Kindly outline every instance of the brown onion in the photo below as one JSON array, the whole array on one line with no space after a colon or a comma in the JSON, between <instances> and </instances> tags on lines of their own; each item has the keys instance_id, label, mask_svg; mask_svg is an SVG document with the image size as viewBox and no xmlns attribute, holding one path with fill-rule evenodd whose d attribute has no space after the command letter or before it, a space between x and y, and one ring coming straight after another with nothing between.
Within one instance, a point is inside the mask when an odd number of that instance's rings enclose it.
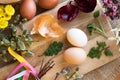
<instances>
[{"instance_id":1,"label":"brown onion","mask_svg":"<svg viewBox=\"0 0 120 80\"><path fill-rule=\"evenodd\" d=\"M75 17L76 19L76 15L77 16L79 12L79 8L76 6L72 4L71 3L70 1L68 4L62 7L58 10L58 14L57 15L58 19L62 19L68 21L72 21Z\"/></svg>"},{"instance_id":2,"label":"brown onion","mask_svg":"<svg viewBox=\"0 0 120 80\"><path fill-rule=\"evenodd\" d=\"M80 10L87 13L90 12L91 12L95 9L97 2L97 0L74 0L77 4L78 5Z\"/></svg>"}]
</instances>

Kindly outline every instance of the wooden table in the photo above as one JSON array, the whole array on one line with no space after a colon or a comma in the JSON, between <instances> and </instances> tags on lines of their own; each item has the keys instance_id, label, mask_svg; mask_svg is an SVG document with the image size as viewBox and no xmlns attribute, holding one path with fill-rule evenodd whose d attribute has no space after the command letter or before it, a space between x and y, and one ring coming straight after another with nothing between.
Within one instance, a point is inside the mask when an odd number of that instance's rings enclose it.
<instances>
[{"instance_id":1,"label":"wooden table","mask_svg":"<svg viewBox=\"0 0 120 80\"><path fill-rule=\"evenodd\" d=\"M79 80L120 80L120 65L119 67L120 58L117 59L99 68L84 75L85 76L81 79ZM118 23L120 20L116 20L118 21L110 21L112 25L113 28L119 25L120 23ZM60 3L65 1L67 0L60 0Z\"/></svg>"},{"instance_id":2,"label":"wooden table","mask_svg":"<svg viewBox=\"0 0 120 80\"><path fill-rule=\"evenodd\" d=\"M119 58L115 60L97 69L88 73L85 75L84 76L82 79L79 80L120 80L120 58ZM113 28L118 26L120 23L119 22L120 20L115 20L117 21L110 21L111 24ZM64 0L60 0L60 3L66 1Z\"/></svg>"}]
</instances>

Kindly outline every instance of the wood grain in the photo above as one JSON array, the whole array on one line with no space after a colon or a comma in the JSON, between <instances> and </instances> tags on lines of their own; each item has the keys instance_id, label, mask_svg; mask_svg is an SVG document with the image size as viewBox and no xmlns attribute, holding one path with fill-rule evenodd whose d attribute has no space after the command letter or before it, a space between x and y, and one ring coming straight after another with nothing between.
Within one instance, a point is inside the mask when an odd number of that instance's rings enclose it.
<instances>
[{"instance_id":1,"label":"wood grain","mask_svg":"<svg viewBox=\"0 0 120 80\"><path fill-rule=\"evenodd\" d=\"M30 63L31 64L37 69L39 69L40 63L39 63L42 58L38 57L38 55L42 54L46 48L47 48L49 44L55 40L60 41L61 41L65 44L64 49L60 54L61 55L56 56L54 59L56 64L58 64L42 79L45 80L53 80L55 73L59 71L64 67L68 65L63 59L62 54L63 51L69 47L73 47L67 42L66 37L65 35L64 35L59 38L53 39L47 39L46 41L46 39L39 36L40 35L36 35L32 37L34 38L33 39L40 41L35 43L29 48L29 49L33 51L34 53L35 51L35 56L31 57L26 57L26 58ZM112 51L114 51L114 56L112 57L106 57L104 54L100 60L96 59L92 59L88 58L87 59L83 64L79 66L80 68L80 72L81 74L85 74L105 64L119 57L120 55L118 51L118 46L115 46L116 42L114 41L109 41L105 38L97 34L96 35L90 36L88 36L89 41L87 46L83 48L86 50L87 54L89 50L92 46L90 45L94 45L95 47L96 41L104 41L110 46ZM86 32L87 36L88 34L88 33L86 29L86 25L91 22L93 22L98 23L95 21L94 20L92 16L92 13L86 14L85 14L81 12L80 12L79 16L73 21L71 22L67 22L59 21L59 25L60 23L61 25L66 31L71 28L74 27L80 28L81 29ZM0 80L3 80L9 73L10 72L13 70L18 63L16 63L5 67L1 69L0 68L0 73L2 73L0 77ZM114 34L110 32L111 27L110 26L107 20L105 20L102 16L101 18L103 22L104 28L105 30L110 36ZM45 13L49 13L55 16L56 18L56 12L59 8L60 7L66 4L68 2L65 2L59 5L54 9L50 11L49 11ZM31 30L33 26L33 22L36 17L34 19L30 21L25 24L27 27L27 29ZM102 78L89 77L90 74L86 74L89 76L85 78L83 79L85 80L103 80ZM94 71L94 75L96 75L97 77L101 77L97 75L101 74L100 73L100 71L96 71L95 73ZM99 3L96 9L96 10L101 9L101 8ZM49 59L47 56L46 59ZM50 75L48 74L52 74L52 76ZM106 79L108 78L104 79L105 80L108 80Z\"/></svg>"},{"instance_id":2,"label":"wood grain","mask_svg":"<svg viewBox=\"0 0 120 80\"><path fill-rule=\"evenodd\" d=\"M4 4L15 3L20 1L22 0L0 0L0 4Z\"/></svg>"}]
</instances>

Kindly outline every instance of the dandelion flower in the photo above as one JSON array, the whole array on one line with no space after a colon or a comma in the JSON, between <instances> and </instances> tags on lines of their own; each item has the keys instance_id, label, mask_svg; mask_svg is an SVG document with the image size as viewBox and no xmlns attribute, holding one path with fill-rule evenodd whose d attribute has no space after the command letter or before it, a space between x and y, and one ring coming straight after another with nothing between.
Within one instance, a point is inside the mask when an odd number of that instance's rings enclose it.
<instances>
[{"instance_id":1,"label":"dandelion flower","mask_svg":"<svg viewBox=\"0 0 120 80\"><path fill-rule=\"evenodd\" d=\"M0 28L3 29L7 27L8 25L8 21L2 20L0 20Z\"/></svg>"},{"instance_id":2,"label":"dandelion flower","mask_svg":"<svg viewBox=\"0 0 120 80\"><path fill-rule=\"evenodd\" d=\"M11 19L11 15L5 14L4 15L4 20L8 20L7 21Z\"/></svg>"},{"instance_id":3,"label":"dandelion flower","mask_svg":"<svg viewBox=\"0 0 120 80\"><path fill-rule=\"evenodd\" d=\"M12 16L13 14L14 16L15 10L12 5L7 5L6 4L5 9L6 14L11 15Z\"/></svg>"}]
</instances>

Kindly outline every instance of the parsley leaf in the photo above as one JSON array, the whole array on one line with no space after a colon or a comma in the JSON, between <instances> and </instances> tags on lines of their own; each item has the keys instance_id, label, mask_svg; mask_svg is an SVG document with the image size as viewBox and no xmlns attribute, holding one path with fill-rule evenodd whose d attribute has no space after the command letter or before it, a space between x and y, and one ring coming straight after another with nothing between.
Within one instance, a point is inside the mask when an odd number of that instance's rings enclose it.
<instances>
[{"instance_id":1,"label":"parsley leaf","mask_svg":"<svg viewBox=\"0 0 120 80\"><path fill-rule=\"evenodd\" d=\"M94 18L98 18L100 15L100 11L98 10L94 12L93 16Z\"/></svg>"},{"instance_id":2,"label":"parsley leaf","mask_svg":"<svg viewBox=\"0 0 120 80\"><path fill-rule=\"evenodd\" d=\"M99 59L102 55L103 50L105 52L103 53L107 56L112 56L113 55L111 51L108 46L107 46L105 42L98 42L97 40L96 44L97 42L97 47L92 47L89 52L87 56L89 56L91 58L98 58Z\"/></svg>"},{"instance_id":3,"label":"parsley leaf","mask_svg":"<svg viewBox=\"0 0 120 80\"><path fill-rule=\"evenodd\" d=\"M53 42L54 43L50 44L48 48L44 53L45 56L52 56L56 55L62 50L63 44L62 42L55 42L57 41Z\"/></svg>"},{"instance_id":4,"label":"parsley leaf","mask_svg":"<svg viewBox=\"0 0 120 80\"><path fill-rule=\"evenodd\" d=\"M97 44L99 48L103 48L103 50L106 46L106 43L104 42L98 42L97 40Z\"/></svg>"},{"instance_id":5,"label":"parsley leaf","mask_svg":"<svg viewBox=\"0 0 120 80\"><path fill-rule=\"evenodd\" d=\"M95 57L99 59L102 54L98 47L95 47L91 48L91 49L88 55L88 56L92 58L96 58Z\"/></svg>"},{"instance_id":6,"label":"parsley leaf","mask_svg":"<svg viewBox=\"0 0 120 80\"><path fill-rule=\"evenodd\" d=\"M106 48L104 52L106 56L113 56L113 55L110 49L108 48Z\"/></svg>"}]
</instances>

